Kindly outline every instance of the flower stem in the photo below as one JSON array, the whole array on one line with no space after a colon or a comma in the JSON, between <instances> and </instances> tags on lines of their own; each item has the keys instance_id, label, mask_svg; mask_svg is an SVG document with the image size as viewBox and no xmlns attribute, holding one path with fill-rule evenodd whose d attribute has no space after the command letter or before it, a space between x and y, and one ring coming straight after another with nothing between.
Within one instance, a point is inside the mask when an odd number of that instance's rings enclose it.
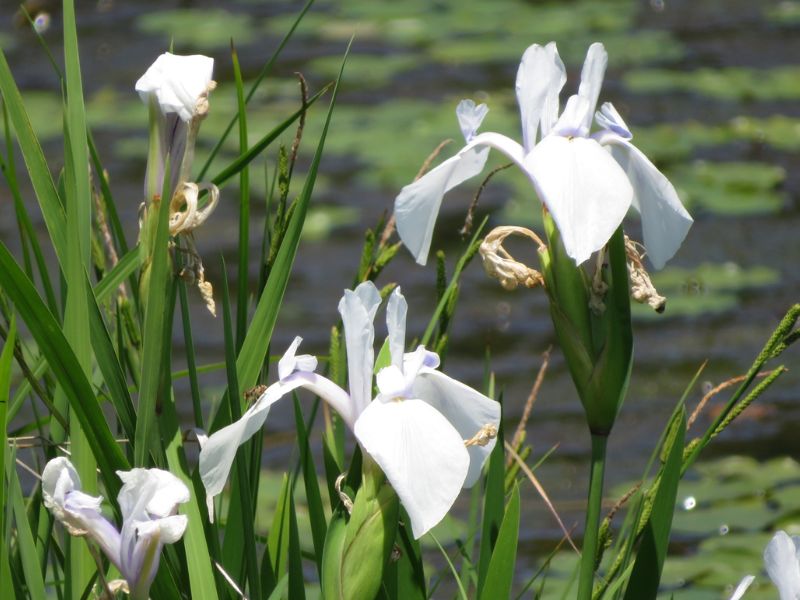
<instances>
[{"instance_id":1,"label":"flower stem","mask_svg":"<svg viewBox=\"0 0 800 600\"><path fill-rule=\"evenodd\" d=\"M606 452L608 436L599 434L591 434L591 468L589 494L579 579L578 600L591 600L593 588L595 565L598 547L598 541Z\"/></svg>"}]
</instances>

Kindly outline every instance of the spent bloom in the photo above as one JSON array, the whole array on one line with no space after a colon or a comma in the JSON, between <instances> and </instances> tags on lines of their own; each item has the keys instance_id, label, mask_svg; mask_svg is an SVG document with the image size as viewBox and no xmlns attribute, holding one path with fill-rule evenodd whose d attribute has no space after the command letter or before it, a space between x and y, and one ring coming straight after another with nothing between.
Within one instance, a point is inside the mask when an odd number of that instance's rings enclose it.
<instances>
[{"instance_id":1,"label":"spent bloom","mask_svg":"<svg viewBox=\"0 0 800 600\"><path fill-rule=\"evenodd\" d=\"M453 157L402 189L395 202L395 211L400 237L420 264L426 263L434 225L444 193L464 181L480 173L485 163L488 148L498 149L512 160L527 176L540 199L555 220L568 255L579 265L605 245L632 205L640 211L643 221L644 243L651 261L656 268L661 268L678 249L692 222L669 181L631 142L632 135L621 117L610 103L603 104L599 112L595 111L607 63L607 53L601 43L590 45L583 67L578 92L567 100L563 112L559 115L559 95L566 81L566 71L555 44L551 42L545 46L534 44L524 52L517 74L516 93L521 115L523 144L493 131L474 135L486 111L466 114L460 104L457 116L468 143ZM591 133L593 117L600 129Z\"/></svg>"},{"instance_id":2,"label":"spent bloom","mask_svg":"<svg viewBox=\"0 0 800 600\"><path fill-rule=\"evenodd\" d=\"M376 377L378 393L373 399L374 341L373 320L382 301L374 284L367 282L345 293L338 306L343 321L348 364L349 392L314 371L317 359L307 355L294 355L301 339L297 337L279 363L279 381L270 386L246 412L240 420L211 435L200 451L200 473L210 499L222 491L238 447L261 427L272 404L293 389L304 387L322 398L339 413L363 448L381 468L409 515L414 536L419 538L443 518L454 502L461 488L473 485L480 476L481 469L494 444L500 417L500 405L493 400L438 371L439 357L421 346L411 353L404 353L407 303L397 288L387 302L388 345L392 363L380 370Z\"/></svg>"},{"instance_id":3,"label":"spent bloom","mask_svg":"<svg viewBox=\"0 0 800 600\"><path fill-rule=\"evenodd\" d=\"M177 514L178 505L190 501L189 490L181 480L167 471L137 468L126 472L116 472L124 483L117 497L123 519L121 532L100 512L103 497L95 497L82 492L80 479L76 470L67 458L59 457L48 462L42 474L42 487L44 504L71 535L86 536L96 543L124 578L131 597L147 599L150 586L157 571L162 545L176 542L182 537L187 526L187 516Z\"/></svg>"}]
</instances>

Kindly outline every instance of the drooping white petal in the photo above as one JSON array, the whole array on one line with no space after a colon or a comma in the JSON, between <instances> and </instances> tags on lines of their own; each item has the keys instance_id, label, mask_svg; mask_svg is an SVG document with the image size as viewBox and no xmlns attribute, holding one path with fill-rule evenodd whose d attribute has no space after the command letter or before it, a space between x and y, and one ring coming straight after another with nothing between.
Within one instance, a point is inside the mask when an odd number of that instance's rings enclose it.
<instances>
[{"instance_id":1,"label":"drooping white petal","mask_svg":"<svg viewBox=\"0 0 800 600\"><path fill-rule=\"evenodd\" d=\"M388 301L386 314L389 344L391 359L394 366L402 369L405 346L406 317L407 313L407 303L398 286L392 293Z\"/></svg>"},{"instance_id":2,"label":"drooping white petal","mask_svg":"<svg viewBox=\"0 0 800 600\"><path fill-rule=\"evenodd\" d=\"M588 49L582 70L580 84L578 94L589 102L589 108L588 113L584 118L582 125L583 131L582 136L588 135L591 125L592 118L597 102L601 88L608 60L608 55L602 43L595 42Z\"/></svg>"},{"instance_id":3,"label":"drooping white petal","mask_svg":"<svg viewBox=\"0 0 800 600\"><path fill-rule=\"evenodd\" d=\"M753 575L745 575L737 586L729 600L740 600L744 594L753 582L756 576Z\"/></svg>"},{"instance_id":4,"label":"drooping white petal","mask_svg":"<svg viewBox=\"0 0 800 600\"><path fill-rule=\"evenodd\" d=\"M542 121L543 131L548 131L557 116L558 106L558 95L566 80L566 71L558 53L555 43L551 42L545 47L534 44L525 50L518 69L516 83L516 93L521 115L523 138L525 151L529 153L536 143L537 129Z\"/></svg>"},{"instance_id":5,"label":"drooping white petal","mask_svg":"<svg viewBox=\"0 0 800 600\"><path fill-rule=\"evenodd\" d=\"M209 510L209 516L213 521L213 498L221 492L228 477L238 448L255 434L263 426L271 405L291 391L301 386L303 382L292 375L284 381L280 381L270 386L242 416L239 420L217 431L210 436L201 449L199 456L199 472L206 491Z\"/></svg>"},{"instance_id":6,"label":"drooping white petal","mask_svg":"<svg viewBox=\"0 0 800 600\"><path fill-rule=\"evenodd\" d=\"M197 102L201 95L207 91L211 81L214 59L202 55L180 56L169 53L161 54L136 83L135 88L144 102L148 102L151 96L155 97L163 114L177 113L182 121L187 122L194 116Z\"/></svg>"},{"instance_id":7,"label":"drooping white petal","mask_svg":"<svg viewBox=\"0 0 800 600\"><path fill-rule=\"evenodd\" d=\"M611 156L594 139L580 138L567 138L551 135L539 143L526 159L526 165L538 184L541 199L552 215L561 235L567 254L580 264L605 245L622 221L632 201L633 190L626 174Z\"/></svg>"},{"instance_id":8,"label":"drooping white petal","mask_svg":"<svg viewBox=\"0 0 800 600\"><path fill-rule=\"evenodd\" d=\"M463 440L469 440L488 424L499 429L501 411L500 404L474 389L436 370L423 368L413 383L413 395L434 407L445 417L458 432ZM474 445L467 448L470 458L469 470L463 487L470 487L478 480L484 463L494 447L497 439L492 439L484 446Z\"/></svg>"},{"instance_id":9,"label":"drooping white petal","mask_svg":"<svg viewBox=\"0 0 800 600\"><path fill-rule=\"evenodd\" d=\"M356 415L371 401L372 376L374 361L374 332L373 321L377 310L381 302L380 294L374 284L369 281L361 284L354 290L345 290L344 295L337 306L343 321L347 358L350 395L356 408Z\"/></svg>"},{"instance_id":10,"label":"drooping white petal","mask_svg":"<svg viewBox=\"0 0 800 600\"><path fill-rule=\"evenodd\" d=\"M435 224L444 194L460 183L480 173L483 169L488 158L488 150L465 149L465 148L401 190L395 201L395 209L396 223L399 235L418 263L424 265L427 260Z\"/></svg>"},{"instance_id":11,"label":"drooping white petal","mask_svg":"<svg viewBox=\"0 0 800 600\"><path fill-rule=\"evenodd\" d=\"M487 105L482 103L477 106L472 99L462 99L459 103L456 109L456 113L459 123L459 125L466 142L469 142L476 135L477 131L489 110Z\"/></svg>"},{"instance_id":12,"label":"drooping white petal","mask_svg":"<svg viewBox=\"0 0 800 600\"><path fill-rule=\"evenodd\" d=\"M670 258L677 252L693 222L692 218L683 206L672 184L639 149L625 139L609 134L606 139L612 146L612 155L627 174L633 189L633 205L641 214L643 229L644 244L650 261L656 269L661 269Z\"/></svg>"},{"instance_id":13,"label":"drooping white petal","mask_svg":"<svg viewBox=\"0 0 800 600\"><path fill-rule=\"evenodd\" d=\"M524 170L524 152L521 145L507 137L493 132L478 134L456 155L445 161L416 181L403 187L396 199L394 208L398 233L405 246L409 249L418 264L426 265L435 223L444 193L482 171L488 157L486 146L500 150Z\"/></svg>"},{"instance_id":14,"label":"drooping white petal","mask_svg":"<svg viewBox=\"0 0 800 600\"><path fill-rule=\"evenodd\" d=\"M766 570L770 578L779 591L780 600L796 600L800 595L800 565L798 561L796 545L787 533L779 530L773 537L764 551L764 561Z\"/></svg>"},{"instance_id":15,"label":"drooping white petal","mask_svg":"<svg viewBox=\"0 0 800 600\"><path fill-rule=\"evenodd\" d=\"M437 410L421 400L410 399L401 401L373 402L361 415L355 425L355 434L364 449L379 465L396 492L409 516L414 537L418 539L439 522L449 510L458 495L468 471L469 457L459 434Z\"/></svg>"}]
</instances>

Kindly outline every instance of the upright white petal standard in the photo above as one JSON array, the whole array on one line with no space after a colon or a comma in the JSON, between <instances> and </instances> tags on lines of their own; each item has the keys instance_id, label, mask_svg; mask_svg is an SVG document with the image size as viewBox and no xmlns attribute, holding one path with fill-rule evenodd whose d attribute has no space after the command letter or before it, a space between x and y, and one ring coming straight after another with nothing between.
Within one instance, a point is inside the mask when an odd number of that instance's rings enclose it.
<instances>
[{"instance_id":1,"label":"upright white petal standard","mask_svg":"<svg viewBox=\"0 0 800 600\"><path fill-rule=\"evenodd\" d=\"M592 119L599 96L608 61L608 55L602 43L593 43L589 48L583 65L578 95L586 99L589 104L589 109L581 125L582 129L581 134L584 137L588 135L591 127Z\"/></svg>"},{"instance_id":2,"label":"upright white petal standard","mask_svg":"<svg viewBox=\"0 0 800 600\"><path fill-rule=\"evenodd\" d=\"M212 58L201 55L182 56L165 53L160 55L137 82L135 88L144 102L148 103L150 96L155 97L163 114L176 113L182 121L189 122L195 114L198 100L208 89L211 83L214 62Z\"/></svg>"},{"instance_id":3,"label":"upright white petal standard","mask_svg":"<svg viewBox=\"0 0 800 600\"><path fill-rule=\"evenodd\" d=\"M462 134L466 142L469 142L476 134L489 109L486 104L482 104L476 105L474 101L470 99L463 99L458 104L456 110L456 114Z\"/></svg>"},{"instance_id":4,"label":"upright white petal standard","mask_svg":"<svg viewBox=\"0 0 800 600\"><path fill-rule=\"evenodd\" d=\"M381 301L380 294L375 286L370 280L361 284L354 290L346 290L339 304L338 308L343 321L347 358L350 396L355 406L355 414L360 413L372 399L372 373L374 361L374 318Z\"/></svg>"},{"instance_id":5,"label":"upright white petal standard","mask_svg":"<svg viewBox=\"0 0 800 600\"><path fill-rule=\"evenodd\" d=\"M568 255L580 264L605 245L620 224L631 204L633 191L628 178L613 158L595 140L584 138L569 138L551 135L540 142L526 159L527 166L548 200L547 205L556 223Z\"/></svg>"},{"instance_id":6,"label":"upright white petal standard","mask_svg":"<svg viewBox=\"0 0 800 600\"><path fill-rule=\"evenodd\" d=\"M768 575L779 592L780 600L797 600L800 596L800 562L798 558L798 537L790 537L785 531L778 531L773 537L764 551L764 562Z\"/></svg>"},{"instance_id":7,"label":"upright white petal standard","mask_svg":"<svg viewBox=\"0 0 800 600\"><path fill-rule=\"evenodd\" d=\"M555 121L558 111L558 96L566 81L566 70L561 60L555 43L552 42L543 47L537 44L531 45L524 53L518 69L515 87L521 114L523 143L526 152L530 151L535 145L540 122L545 136Z\"/></svg>"},{"instance_id":8,"label":"upright white petal standard","mask_svg":"<svg viewBox=\"0 0 800 600\"><path fill-rule=\"evenodd\" d=\"M418 539L439 522L446 515L459 493L469 468L469 455L459 434L441 413L425 402L417 399L407 399L400 401L376 401L370 404L355 423L355 435L365 450L381 468L397 494L410 518L414 537Z\"/></svg>"},{"instance_id":9,"label":"upright white petal standard","mask_svg":"<svg viewBox=\"0 0 800 600\"><path fill-rule=\"evenodd\" d=\"M499 427L501 412L500 404L461 382L454 379L439 371L425 367L414 380L412 390L414 397L421 399L441 413L456 430L464 441L469 440L486 426ZM472 445L467 448L470 460L468 472L462 486L468 488L475 484L479 478L484 464L495 446L496 438L491 438L486 445Z\"/></svg>"},{"instance_id":10,"label":"upright white petal standard","mask_svg":"<svg viewBox=\"0 0 800 600\"><path fill-rule=\"evenodd\" d=\"M405 351L405 339L407 308L407 303L398 286L392 293L388 301L386 315L390 353L392 364L402 370L403 364L403 358Z\"/></svg>"}]
</instances>

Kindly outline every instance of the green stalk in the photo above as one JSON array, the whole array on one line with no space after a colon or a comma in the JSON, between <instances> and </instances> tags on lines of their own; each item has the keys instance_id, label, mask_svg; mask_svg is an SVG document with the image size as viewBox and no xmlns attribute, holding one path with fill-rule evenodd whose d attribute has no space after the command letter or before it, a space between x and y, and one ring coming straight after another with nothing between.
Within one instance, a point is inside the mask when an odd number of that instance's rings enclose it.
<instances>
[{"instance_id":1,"label":"green stalk","mask_svg":"<svg viewBox=\"0 0 800 600\"><path fill-rule=\"evenodd\" d=\"M586 520L579 577L578 600L591 600L593 587L595 565L599 535L599 530L606 454L608 435L591 434L591 467L590 482Z\"/></svg>"}]
</instances>

